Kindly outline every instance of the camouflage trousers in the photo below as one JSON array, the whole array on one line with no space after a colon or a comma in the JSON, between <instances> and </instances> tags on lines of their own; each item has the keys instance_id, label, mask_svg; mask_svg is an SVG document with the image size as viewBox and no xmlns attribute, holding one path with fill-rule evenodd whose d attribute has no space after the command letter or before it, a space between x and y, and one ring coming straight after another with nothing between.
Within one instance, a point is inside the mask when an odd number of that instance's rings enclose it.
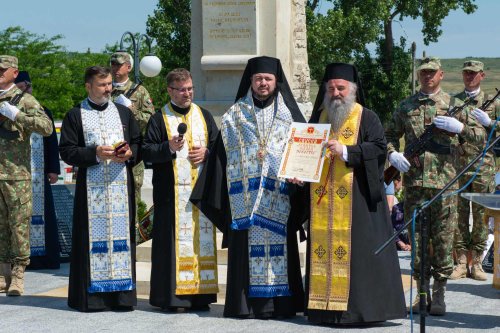
<instances>
[{"instance_id":1,"label":"camouflage trousers","mask_svg":"<svg viewBox=\"0 0 500 333\"><path fill-rule=\"evenodd\" d=\"M456 196L452 196L441 199L435 202L422 213L415 223L415 244L411 244L415 249L414 274L417 280L420 276L420 271L421 247L420 242L421 238L420 229L421 218L425 212L427 218L428 228L427 227L429 241L426 250L426 260L424 270L424 277L429 280L432 275L436 281L447 279L453 270L453 262L452 253L454 238L454 233L457 223L457 203ZM405 218L409 219L413 216L413 212L416 207L425 201L430 200L440 190L420 187L406 187L405 191L404 210ZM452 191L447 191L445 195L450 193Z\"/></svg>"},{"instance_id":2,"label":"camouflage trousers","mask_svg":"<svg viewBox=\"0 0 500 333\"><path fill-rule=\"evenodd\" d=\"M470 202L467 200L459 196L458 199L458 225L455 231L454 240L454 248L457 250L473 250L483 252L485 248L488 235L488 225L484 218L485 208L482 206L472 202L473 227L471 232L469 227L470 211ZM492 173L488 173L484 175L479 174L469 186L463 192L485 193L489 193L493 192L494 182L494 177ZM472 172L462 177L460 188L466 185L467 181L472 177Z\"/></svg>"},{"instance_id":3,"label":"camouflage trousers","mask_svg":"<svg viewBox=\"0 0 500 333\"><path fill-rule=\"evenodd\" d=\"M132 172L133 170L134 184L135 192L136 214L136 224L139 222L137 214L139 210L138 207L139 203L141 199L141 189L143 184L144 174L144 164L141 160L141 162L133 167Z\"/></svg>"},{"instance_id":4,"label":"camouflage trousers","mask_svg":"<svg viewBox=\"0 0 500 333\"><path fill-rule=\"evenodd\" d=\"M30 221L32 213L32 189L31 180L0 180L0 263L6 263L17 264L26 266L29 264L30 250Z\"/></svg>"}]
</instances>

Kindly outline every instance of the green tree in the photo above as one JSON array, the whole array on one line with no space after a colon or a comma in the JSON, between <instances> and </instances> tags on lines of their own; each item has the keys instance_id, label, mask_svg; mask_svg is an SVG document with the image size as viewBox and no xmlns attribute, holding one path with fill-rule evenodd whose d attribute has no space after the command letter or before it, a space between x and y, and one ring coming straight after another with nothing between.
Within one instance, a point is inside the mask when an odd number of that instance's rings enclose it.
<instances>
[{"instance_id":1,"label":"green tree","mask_svg":"<svg viewBox=\"0 0 500 333\"><path fill-rule=\"evenodd\" d=\"M157 43L158 55L162 62L164 68L168 71L179 67L190 68L190 57L191 15L191 0L159 0L153 15L148 17L147 24L147 34L155 39Z\"/></svg>"},{"instance_id":2,"label":"green tree","mask_svg":"<svg viewBox=\"0 0 500 333\"><path fill-rule=\"evenodd\" d=\"M392 69L394 59L393 54L394 44L392 24L395 19L401 21L406 18L416 19L420 17L423 23L422 31L424 44L427 45L432 42L437 42L442 33L441 26L444 18L448 16L451 11L460 9L469 14L473 13L477 8L473 0L443 0L439 1L435 0L422 1L406 0L387 0L383 1L377 0L340 0L333 1L335 10L341 10L345 12L349 12L353 10L358 10L362 17L371 21L377 20L382 37L378 41L383 41L381 48L383 56L383 69L388 74Z\"/></svg>"},{"instance_id":3,"label":"green tree","mask_svg":"<svg viewBox=\"0 0 500 333\"><path fill-rule=\"evenodd\" d=\"M474 12L477 7L472 0L421 1L401 0L324 0L332 4L332 8L324 15L318 12L322 0L307 0L307 6L308 52L312 78L320 82L322 73L322 69L328 62L337 61L353 62L359 67L363 81L363 88L367 97L366 105L378 113L382 120L387 120L395 105L410 93L411 57L410 52L406 47L406 42L403 38L396 45L393 38L392 25L393 21L408 18L415 19L420 17L423 22L423 41L427 45L431 42L436 42L442 33L441 26L443 20L451 11L460 9L469 14ZM377 45L375 56L369 53L366 47L370 42Z\"/></svg>"},{"instance_id":4,"label":"green tree","mask_svg":"<svg viewBox=\"0 0 500 333\"><path fill-rule=\"evenodd\" d=\"M55 119L62 119L68 110L83 99L86 95L83 82L84 68L93 65L106 65L108 57L104 54L68 53L63 46L58 44L64 36L60 35L49 37L29 32L18 26L0 31L0 54L10 54L19 58L19 70L25 70L29 72L33 83L33 93L40 103L52 111Z\"/></svg>"}]
</instances>

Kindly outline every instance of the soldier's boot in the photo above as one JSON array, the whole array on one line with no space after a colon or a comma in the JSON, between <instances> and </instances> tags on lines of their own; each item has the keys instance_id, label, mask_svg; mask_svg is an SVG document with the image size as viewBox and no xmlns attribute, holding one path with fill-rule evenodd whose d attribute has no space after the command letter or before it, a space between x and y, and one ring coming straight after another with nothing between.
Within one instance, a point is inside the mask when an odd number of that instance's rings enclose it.
<instances>
[{"instance_id":1,"label":"soldier's boot","mask_svg":"<svg viewBox=\"0 0 500 333\"><path fill-rule=\"evenodd\" d=\"M8 296L19 296L23 294L24 292L24 276L25 266L23 265L15 264L12 269L12 277L10 286L7 293Z\"/></svg>"},{"instance_id":2,"label":"soldier's boot","mask_svg":"<svg viewBox=\"0 0 500 333\"><path fill-rule=\"evenodd\" d=\"M420 284L421 286L420 280L416 281L417 287L417 291L416 296L411 306L412 312L415 313L420 313ZM429 280L425 280L424 285L424 291L426 294L426 301L427 311L428 313L430 307L431 301L430 286L430 282ZM407 306L407 311L410 312L410 306Z\"/></svg>"},{"instance_id":3,"label":"soldier's boot","mask_svg":"<svg viewBox=\"0 0 500 333\"><path fill-rule=\"evenodd\" d=\"M467 251L463 250L457 250L457 264L454 268L452 273L448 278L452 280L456 280L458 279L465 278L467 275Z\"/></svg>"},{"instance_id":4,"label":"soldier's boot","mask_svg":"<svg viewBox=\"0 0 500 333\"><path fill-rule=\"evenodd\" d=\"M445 315L446 312L445 295L447 280L434 280L432 291L432 301L430 310L429 314L436 316L440 316Z\"/></svg>"},{"instance_id":5,"label":"soldier's boot","mask_svg":"<svg viewBox=\"0 0 500 333\"><path fill-rule=\"evenodd\" d=\"M0 263L0 293L6 293L10 285L11 281L11 268L9 263Z\"/></svg>"},{"instance_id":6,"label":"soldier's boot","mask_svg":"<svg viewBox=\"0 0 500 333\"><path fill-rule=\"evenodd\" d=\"M487 279L486 273L484 271L482 267L482 259L481 261L482 254L481 252L473 251L472 250L472 255L473 263L471 271L471 278L477 280L482 281L486 281Z\"/></svg>"}]
</instances>

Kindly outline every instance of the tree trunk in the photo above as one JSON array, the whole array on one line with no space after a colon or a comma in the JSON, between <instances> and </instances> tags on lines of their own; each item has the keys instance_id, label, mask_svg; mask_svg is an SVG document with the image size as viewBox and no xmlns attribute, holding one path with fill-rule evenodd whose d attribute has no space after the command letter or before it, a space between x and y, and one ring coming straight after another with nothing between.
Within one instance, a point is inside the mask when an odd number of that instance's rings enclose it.
<instances>
[{"instance_id":1,"label":"tree trunk","mask_svg":"<svg viewBox=\"0 0 500 333\"><path fill-rule=\"evenodd\" d=\"M384 22L384 27L385 39L383 43L383 48L382 52L384 61L383 62L383 68L384 72L388 75L391 73L393 65L393 47L394 45L392 27L392 18L391 18Z\"/></svg>"}]
</instances>

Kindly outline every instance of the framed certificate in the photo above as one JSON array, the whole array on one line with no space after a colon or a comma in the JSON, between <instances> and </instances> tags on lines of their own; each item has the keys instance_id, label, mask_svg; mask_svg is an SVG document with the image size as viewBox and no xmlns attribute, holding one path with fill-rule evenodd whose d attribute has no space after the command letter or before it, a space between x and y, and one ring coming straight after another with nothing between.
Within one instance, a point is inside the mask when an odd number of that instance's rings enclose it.
<instances>
[{"instance_id":1,"label":"framed certificate","mask_svg":"<svg viewBox=\"0 0 500 333\"><path fill-rule=\"evenodd\" d=\"M293 122L290 128L288 140L285 149L280 165L278 177L287 178L296 178L299 180L307 182L319 182L323 165L323 158L325 150L323 145L329 140L330 124L313 124Z\"/></svg>"}]
</instances>

